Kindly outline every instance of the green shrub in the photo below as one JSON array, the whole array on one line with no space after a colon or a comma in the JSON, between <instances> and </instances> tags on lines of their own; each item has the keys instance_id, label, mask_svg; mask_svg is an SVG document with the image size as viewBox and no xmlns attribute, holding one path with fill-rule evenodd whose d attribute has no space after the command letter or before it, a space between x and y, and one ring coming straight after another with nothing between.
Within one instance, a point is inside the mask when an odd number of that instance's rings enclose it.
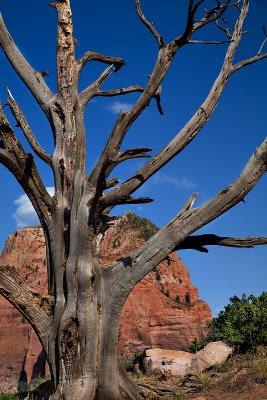
<instances>
[{"instance_id":1,"label":"green shrub","mask_svg":"<svg viewBox=\"0 0 267 400\"><path fill-rule=\"evenodd\" d=\"M21 399L17 396L19 395L14 394L0 394L0 400L19 400Z\"/></svg>"},{"instance_id":2,"label":"green shrub","mask_svg":"<svg viewBox=\"0 0 267 400\"><path fill-rule=\"evenodd\" d=\"M188 305L192 304L191 303L190 295L188 291L185 296L185 300L184 298L185 302L185 304Z\"/></svg>"},{"instance_id":3,"label":"green shrub","mask_svg":"<svg viewBox=\"0 0 267 400\"><path fill-rule=\"evenodd\" d=\"M214 341L221 340L235 347L236 351L243 353L250 351L255 352L258 346L267 346L267 292L263 292L259 297L243 295L241 299L236 296L230 298L230 303L225 308L225 310L220 312L217 318L215 318L208 323L210 330L209 341Z\"/></svg>"},{"instance_id":4,"label":"green shrub","mask_svg":"<svg viewBox=\"0 0 267 400\"><path fill-rule=\"evenodd\" d=\"M152 222L145 218L142 218L138 216L131 212L127 212L127 219L128 225L130 229L135 229L139 230L139 234L138 236L146 241L151 238L154 234L158 232L159 229ZM126 228L125 226L124 229Z\"/></svg>"},{"instance_id":5,"label":"green shrub","mask_svg":"<svg viewBox=\"0 0 267 400\"><path fill-rule=\"evenodd\" d=\"M137 352L132 357L128 358L124 358L124 365L127 372L132 372L134 368L135 365L138 364L140 368L141 366L142 368L143 353Z\"/></svg>"},{"instance_id":6,"label":"green shrub","mask_svg":"<svg viewBox=\"0 0 267 400\"><path fill-rule=\"evenodd\" d=\"M194 354L198 352L201 348L202 348L201 343L195 336L195 338L191 343L188 349L189 352Z\"/></svg>"},{"instance_id":7,"label":"green shrub","mask_svg":"<svg viewBox=\"0 0 267 400\"><path fill-rule=\"evenodd\" d=\"M179 304L181 303L180 296L177 294L175 298L175 302Z\"/></svg>"}]
</instances>

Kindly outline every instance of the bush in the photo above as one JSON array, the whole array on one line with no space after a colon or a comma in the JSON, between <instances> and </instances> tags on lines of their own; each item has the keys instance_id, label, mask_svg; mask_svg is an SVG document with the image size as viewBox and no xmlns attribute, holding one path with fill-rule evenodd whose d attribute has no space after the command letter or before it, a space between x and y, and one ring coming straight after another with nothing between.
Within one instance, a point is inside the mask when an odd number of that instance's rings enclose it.
<instances>
[{"instance_id":1,"label":"bush","mask_svg":"<svg viewBox=\"0 0 267 400\"><path fill-rule=\"evenodd\" d=\"M140 368L142 367L142 362L144 357L143 353L139 352L138 352L134 354L133 355L133 356L129 358L124 358L124 365L127 372L133 372L134 368L134 367L137 363Z\"/></svg>"},{"instance_id":2,"label":"bush","mask_svg":"<svg viewBox=\"0 0 267 400\"><path fill-rule=\"evenodd\" d=\"M175 302L179 304L181 303L180 296L177 294L175 298Z\"/></svg>"},{"instance_id":3,"label":"bush","mask_svg":"<svg viewBox=\"0 0 267 400\"><path fill-rule=\"evenodd\" d=\"M249 351L255 352L258 346L267 346L267 292L263 292L259 297L243 295L241 299L236 296L230 298L230 304L226 305L225 310L219 313L218 317L209 322L210 334L209 341L214 341L221 340L235 347L236 351L242 353Z\"/></svg>"},{"instance_id":4,"label":"bush","mask_svg":"<svg viewBox=\"0 0 267 400\"><path fill-rule=\"evenodd\" d=\"M191 343L188 349L189 352L194 354L198 352L201 348L202 348L201 343L195 336L195 338Z\"/></svg>"},{"instance_id":5,"label":"bush","mask_svg":"<svg viewBox=\"0 0 267 400\"><path fill-rule=\"evenodd\" d=\"M188 291L185 296L185 303L186 305L190 305L191 303L190 295Z\"/></svg>"}]
</instances>

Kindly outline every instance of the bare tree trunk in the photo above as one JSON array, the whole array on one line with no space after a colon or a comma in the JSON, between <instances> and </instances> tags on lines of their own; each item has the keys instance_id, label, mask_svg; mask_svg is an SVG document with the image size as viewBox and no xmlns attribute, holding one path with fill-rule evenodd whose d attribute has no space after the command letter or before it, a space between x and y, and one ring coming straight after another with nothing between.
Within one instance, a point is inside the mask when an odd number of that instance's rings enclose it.
<instances>
[{"instance_id":1,"label":"bare tree trunk","mask_svg":"<svg viewBox=\"0 0 267 400\"><path fill-rule=\"evenodd\" d=\"M52 341L53 345L48 352L48 360L53 378L55 394L50 399L59 399L70 400L76 398L83 400L104 399L114 400L125 399L136 399L141 398L140 390L128 378L121 362L118 346L118 329L120 315L123 303L122 296L113 295L114 289L110 284L110 279L104 279L108 271L104 270L87 278L91 281L86 283L86 290L82 292L77 279L77 297L73 303L71 297L66 302L66 307L60 319L54 319L52 333L58 327L56 337ZM89 271L93 269L92 265L86 264L85 268ZM81 262L78 257L77 264Z\"/></svg>"},{"instance_id":2,"label":"bare tree trunk","mask_svg":"<svg viewBox=\"0 0 267 400\"><path fill-rule=\"evenodd\" d=\"M58 16L57 33L57 93L53 93L46 84L42 73L37 72L26 60L15 44L0 14L0 44L10 63L34 97L49 121L54 139L54 150L52 155L47 154L38 142L22 111L9 91L7 104L35 154L51 168L54 176L55 196L50 196L39 174L31 153L27 153L17 138L4 112L4 106L0 106L0 162L11 172L30 199L37 213L45 233L48 267L49 296L43 296L27 287L12 266L0 266L0 293L22 313L32 325L41 341L49 363L54 393L50 400L137 400L143 397L139 388L129 380L121 363L118 348L118 330L120 313L127 297L136 284L173 251L180 248L193 248L205 252L204 245L218 245L244 247L267 243L267 238L252 237L241 239L210 235L190 236L196 231L221 215L242 200L250 192L267 169L267 138L256 150L237 179L206 203L193 208L197 193L193 194L179 213L165 226L136 251L130 253L123 259L105 268L99 265L99 244L113 217L108 215L114 206L125 204L140 204L152 201L148 198L130 196L152 176L185 148L198 134L211 117L226 86L232 75L241 68L267 58L267 53L262 53L265 38L258 53L252 57L235 63L235 55L243 33L242 27L248 12L249 0L235 1L215 1L215 5L202 14L199 8L203 1L189 0L184 32L167 44L153 24L147 20L141 8L140 0L136 0L137 13L142 22L154 37L158 45L158 53L146 88L137 85L111 90L102 90L101 86L113 72L117 72L125 64L124 59L89 51L76 61L70 0L58 0L49 4L56 9ZM205 100L183 128L159 153L154 155L144 166L123 182L110 175L118 164L135 157L147 157L148 147L121 150L121 146L130 127L159 94L162 82L177 52L188 43L193 44L205 44L228 43L221 69ZM88 103L96 96L120 96L135 92L141 94L129 112L121 112L97 162L86 176L86 135L84 123L84 112ZM91 60L110 65L96 79L79 93L78 86L81 71ZM215 23L228 39L219 42L193 40L192 36L206 25ZM224 16L229 7L238 11L234 28L221 26L221 21L227 22Z\"/></svg>"}]
</instances>

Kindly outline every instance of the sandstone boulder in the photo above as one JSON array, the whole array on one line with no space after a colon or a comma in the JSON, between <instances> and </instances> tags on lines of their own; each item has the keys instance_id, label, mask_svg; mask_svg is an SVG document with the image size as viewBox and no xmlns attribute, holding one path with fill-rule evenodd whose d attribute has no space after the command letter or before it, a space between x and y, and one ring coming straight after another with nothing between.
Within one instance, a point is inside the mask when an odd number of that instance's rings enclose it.
<instances>
[{"instance_id":1,"label":"sandstone boulder","mask_svg":"<svg viewBox=\"0 0 267 400\"><path fill-rule=\"evenodd\" d=\"M232 349L223 342L210 342L205 348L194 354L182 351L166 350L158 348L148 349L145 352L145 357L143 363L144 369L146 374L167 374L175 376L196 375L205 370L215 365L224 363L228 357L232 354Z\"/></svg>"},{"instance_id":2,"label":"sandstone boulder","mask_svg":"<svg viewBox=\"0 0 267 400\"><path fill-rule=\"evenodd\" d=\"M182 351L169 350L157 348L152 349L147 349L145 352L145 356L143 364L146 374L164 374L176 376L182 376L186 375L189 366L190 368L194 354Z\"/></svg>"},{"instance_id":3,"label":"sandstone boulder","mask_svg":"<svg viewBox=\"0 0 267 400\"><path fill-rule=\"evenodd\" d=\"M196 374L217 364L219 365L224 363L227 359L232 353L233 349L222 341L216 342L211 342L207 344L204 348L196 353L192 361L190 372Z\"/></svg>"}]
</instances>

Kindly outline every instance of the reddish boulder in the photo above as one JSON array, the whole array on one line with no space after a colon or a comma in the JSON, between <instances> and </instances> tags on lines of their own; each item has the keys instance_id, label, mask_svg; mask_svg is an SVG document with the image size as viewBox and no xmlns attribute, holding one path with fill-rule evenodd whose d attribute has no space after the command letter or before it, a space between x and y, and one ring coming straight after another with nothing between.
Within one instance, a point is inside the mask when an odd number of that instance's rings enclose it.
<instances>
[{"instance_id":1,"label":"reddish boulder","mask_svg":"<svg viewBox=\"0 0 267 400\"><path fill-rule=\"evenodd\" d=\"M136 286L128 298L123 309L121 319L120 342L123 353L128 355L148 347L159 347L169 349L185 350L195 337L202 338L206 331L206 321L211 318L211 312L209 306L199 299L197 289L193 286L187 269L176 253L172 253L168 259L162 263ZM0 296L1 315L0 336L0 371L2 378L0 385L0 391L6 391L16 387L20 378L29 381L36 376L36 370L43 371L44 366L37 363L42 360L38 341L30 327L19 313ZM0 257L0 264L14 265L30 286L42 293L46 293L46 276L45 243L41 228L26 228L16 232L8 238L6 245ZM108 264L137 248L154 233L158 230L152 223L131 213L126 213L122 218L118 219L105 235L101 244L101 254L102 264Z\"/></svg>"}]
</instances>

